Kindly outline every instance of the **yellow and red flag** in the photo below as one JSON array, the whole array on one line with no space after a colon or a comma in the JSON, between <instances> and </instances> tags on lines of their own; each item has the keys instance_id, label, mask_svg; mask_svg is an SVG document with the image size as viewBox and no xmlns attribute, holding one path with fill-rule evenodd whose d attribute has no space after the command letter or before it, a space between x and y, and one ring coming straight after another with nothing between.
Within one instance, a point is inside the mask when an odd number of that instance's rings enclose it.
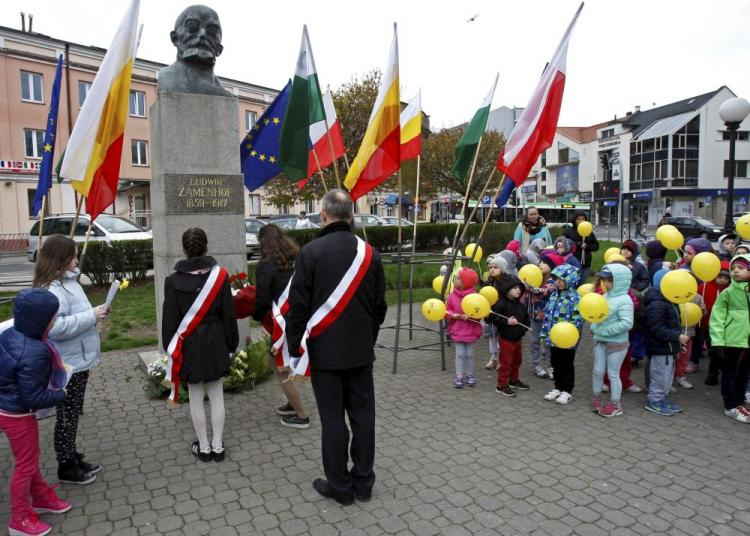
<instances>
[{"instance_id":1,"label":"yellow and red flag","mask_svg":"<svg viewBox=\"0 0 750 536\"><path fill-rule=\"evenodd\" d=\"M421 108L421 89L408 105L401 113L400 118L401 127L400 144L400 156L401 162L416 158L421 154L422 109Z\"/></svg>"},{"instance_id":2,"label":"yellow and red flag","mask_svg":"<svg viewBox=\"0 0 750 536\"><path fill-rule=\"evenodd\" d=\"M86 212L94 219L114 201L117 190L126 120L128 116L131 75L134 61L138 26L139 0L132 1L105 56L84 102L67 146L60 171L62 177L70 180L73 188L86 198Z\"/></svg>"},{"instance_id":3,"label":"yellow and red flag","mask_svg":"<svg viewBox=\"0 0 750 536\"><path fill-rule=\"evenodd\" d=\"M356 157L344 181L344 185L349 189L353 201L377 186L400 168L400 147L401 133L399 119L400 109L398 48L397 31L394 24L394 34L387 64L373 109L368 126Z\"/></svg>"}]
</instances>

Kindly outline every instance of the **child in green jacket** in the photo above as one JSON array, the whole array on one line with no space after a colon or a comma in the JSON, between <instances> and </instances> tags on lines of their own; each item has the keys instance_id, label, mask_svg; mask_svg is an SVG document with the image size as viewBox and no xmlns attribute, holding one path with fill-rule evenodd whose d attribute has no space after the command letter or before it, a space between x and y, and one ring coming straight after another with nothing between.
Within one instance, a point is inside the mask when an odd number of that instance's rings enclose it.
<instances>
[{"instance_id":1,"label":"child in green jacket","mask_svg":"<svg viewBox=\"0 0 750 536\"><path fill-rule=\"evenodd\" d=\"M730 264L731 281L729 287L720 293L711 312L709 326L712 346L721 364L722 395L725 409L725 415L743 423L750 423L750 412L744 405L745 392L750 366L750 297L750 255L744 254L733 258Z\"/></svg>"}]
</instances>

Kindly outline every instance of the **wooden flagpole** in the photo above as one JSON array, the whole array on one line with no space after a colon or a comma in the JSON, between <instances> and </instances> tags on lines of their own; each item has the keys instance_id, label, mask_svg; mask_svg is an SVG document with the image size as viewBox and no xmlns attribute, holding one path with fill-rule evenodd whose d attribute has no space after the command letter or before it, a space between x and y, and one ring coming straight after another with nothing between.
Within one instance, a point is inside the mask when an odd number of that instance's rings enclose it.
<instances>
[{"instance_id":1,"label":"wooden flagpole","mask_svg":"<svg viewBox=\"0 0 750 536\"><path fill-rule=\"evenodd\" d=\"M43 229L45 214L47 208L47 204L48 194L44 194L42 202L41 213L39 220L39 225L38 242L37 251L41 250L43 238Z\"/></svg>"},{"instance_id":2,"label":"wooden flagpole","mask_svg":"<svg viewBox=\"0 0 750 536\"><path fill-rule=\"evenodd\" d=\"M337 186L337 188L341 189L341 184L339 172L336 163L335 153L333 143L332 137L330 132L328 123L327 118L324 110L324 123L330 151L331 151L332 161L334 169Z\"/></svg>"},{"instance_id":3,"label":"wooden flagpole","mask_svg":"<svg viewBox=\"0 0 750 536\"><path fill-rule=\"evenodd\" d=\"M90 221L86 233L84 244L81 253L78 267L80 272L83 273L83 269L88 245L94 219L90 217Z\"/></svg>"},{"instance_id":4,"label":"wooden flagpole","mask_svg":"<svg viewBox=\"0 0 750 536\"><path fill-rule=\"evenodd\" d=\"M479 196L479 200L482 200L487 189L495 173L497 168L493 167L492 171L481 192ZM471 221L476 213L479 203L477 203L474 208L469 217L469 221ZM465 226L460 238L462 241L465 237L466 233L468 229L468 226Z\"/></svg>"},{"instance_id":5,"label":"wooden flagpole","mask_svg":"<svg viewBox=\"0 0 750 536\"><path fill-rule=\"evenodd\" d=\"M318 171L321 179L323 183L325 192L328 192L328 187L326 182L324 176L317 154L313 146L312 152L318 169Z\"/></svg>"},{"instance_id":6,"label":"wooden flagpole","mask_svg":"<svg viewBox=\"0 0 750 536\"><path fill-rule=\"evenodd\" d=\"M503 184L506 178L506 174L504 172L502 175L496 192L491 203L491 206L494 206L501 191L503 186ZM486 228L489 218L487 218L483 224L482 229L481 227L480 233L477 239L477 243L480 243Z\"/></svg>"},{"instance_id":7,"label":"wooden flagpole","mask_svg":"<svg viewBox=\"0 0 750 536\"><path fill-rule=\"evenodd\" d=\"M475 171L475 169L481 147L482 137L480 137L472 164L470 174L467 180L467 186L465 195L463 200L461 212L461 218L463 218L468 201L469 194ZM458 244L459 233L461 229L461 221L459 219L453 241L453 248L455 249ZM465 227L468 227L470 221L466 221ZM465 232L461 235L465 234Z\"/></svg>"},{"instance_id":8,"label":"wooden flagpole","mask_svg":"<svg viewBox=\"0 0 750 536\"><path fill-rule=\"evenodd\" d=\"M415 196L414 227L412 235L412 247L410 263L409 290L409 339L412 340L413 336L413 289L414 267L413 261L416 250L416 244L417 226L419 218L418 216L419 200L420 179L421 153L417 158L416 187Z\"/></svg>"},{"instance_id":9,"label":"wooden flagpole","mask_svg":"<svg viewBox=\"0 0 750 536\"><path fill-rule=\"evenodd\" d=\"M401 279L402 271L402 227L401 220L403 212L403 197L402 174L400 166L398 172L398 183L399 209L397 215L397 234L398 238L397 243L397 307L395 331L392 372L394 375L397 371L397 361L399 348L400 328L402 301L402 283Z\"/></svg>"},{"instance_id":10,"label":"wooden flagpole","mask_svg":"<svg viewBox=\"0 0 750 536\"><path fill-rule=\"evenodd\" d=\"M71 227L71 229L69 237L72 239L74 236L75 231L78 222L84 199L83 195L78 196L76 211Z\"/></svg>"}]
</instances>

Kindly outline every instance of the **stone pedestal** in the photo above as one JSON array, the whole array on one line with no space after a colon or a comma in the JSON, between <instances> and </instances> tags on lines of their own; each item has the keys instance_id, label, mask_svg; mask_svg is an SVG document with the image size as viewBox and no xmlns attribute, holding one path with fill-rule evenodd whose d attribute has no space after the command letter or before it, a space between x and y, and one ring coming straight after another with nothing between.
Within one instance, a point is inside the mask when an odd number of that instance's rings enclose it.
<instances>
[{"instance_id":1,"label":"stone pedestal","mask_svg":"<svg viewBox=\"0 0 750 536\"><path fill-rule=\"evenodd\" d=\"M150 109L150 120L152 179L150 183L155 283L158 331L161 346L161 331L164 279L171 273L176 262L184 257L181 242L182 232L191 227L200 227L206 231L208 238L208 254L214 257L230 274L247 270L244 217L244 186L240 168L238 119L239 111L237 98L183 93L159 93L156 102ZM248 321L239 320L241 347L249 331Z\"/></svg>"}]
</instances>

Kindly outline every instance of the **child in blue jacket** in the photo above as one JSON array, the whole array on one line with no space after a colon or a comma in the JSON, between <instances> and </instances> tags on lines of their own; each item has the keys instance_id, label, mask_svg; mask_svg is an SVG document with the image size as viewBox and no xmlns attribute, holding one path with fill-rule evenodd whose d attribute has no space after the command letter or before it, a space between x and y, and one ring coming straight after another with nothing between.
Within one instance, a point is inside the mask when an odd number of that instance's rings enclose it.
<instances>
[{"instance_id":1,"label":"child in blue jacket","mask_svg":"<svg viewBox=\"0 0 750 536\"><path fill-rule=\"evenodd\" d=\"M43 478L39 468L39 432L35 411L52 407L67 398L64 388L66 376L60 356L46 335L54 322L59 305L58 299L46 289L24 289L16 295L14 307L14 326L0 334L0 428L7 436L15 461L15 466L10 481L11 516L8 527L10 534L47 534L51 529L50 525L40 520L36 512L62 513L70 509L72 505L61 500Z\"/></svg>"}]
</instances>

